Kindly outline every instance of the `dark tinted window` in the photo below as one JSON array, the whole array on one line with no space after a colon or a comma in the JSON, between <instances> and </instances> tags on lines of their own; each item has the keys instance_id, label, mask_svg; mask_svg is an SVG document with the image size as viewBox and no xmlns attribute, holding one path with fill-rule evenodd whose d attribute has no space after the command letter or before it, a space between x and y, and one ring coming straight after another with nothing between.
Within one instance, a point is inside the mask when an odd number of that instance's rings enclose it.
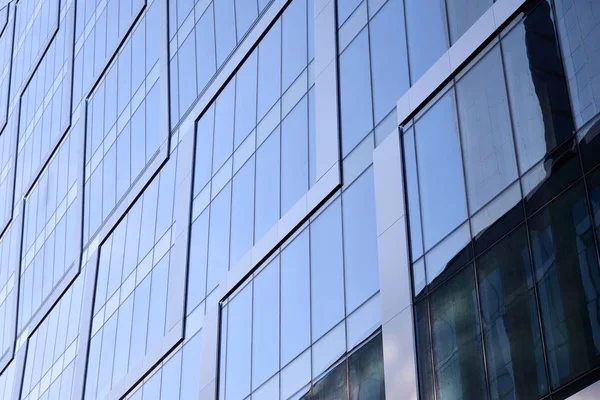
<instances>
[{"instance_id":1,"label":"dark tinted window","mask_svg":"<svg viewBox=\"0 0 600 400\"><path fill-rule=\"evenodd\" d=\"M526 231L523 225L481 256L477 261L477 270L486 348L486 356L491 396L493 399L514 398L532 399L541 397L548 389L544 364L540 331Z\"/></svg>"},{"instance_id":2,"label":"dark tinted window","mask_svg":"<svg viewBox=\"0 0 600 400\"><path fill-rule=\"evenodd\" d=\"M436 375L436 390L438 399L483 399L487 398L479 317L477 310L477 298L473 268L467 267L430 295L431 307L432 335L434 367Z\"/></svg>"},{"instance_id":3,"label":"dark tinted window","mask_svg":"<svg viewBox=\"0 0 600 400\"><path fill-rule=\"evenodd\" d=\"M529 226L536 280L538 284L544 333L552 387L556 387L595 366L600 365L600 345L596 339L597 334L600 330L600 322L596 316L596 308L600 286L600 275L594 238L582 183L561 196L531 219Z\"/></svg>"}]
</instances>

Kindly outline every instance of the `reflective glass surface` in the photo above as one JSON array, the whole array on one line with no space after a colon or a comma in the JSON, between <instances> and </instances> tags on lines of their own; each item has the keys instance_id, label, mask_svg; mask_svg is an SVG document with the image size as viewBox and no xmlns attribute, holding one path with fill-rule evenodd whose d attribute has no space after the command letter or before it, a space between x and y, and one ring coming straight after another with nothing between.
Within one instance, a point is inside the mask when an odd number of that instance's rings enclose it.
<instances>
[{"instance_id":1,"label":"reflective glass surface","mask_svg":"<svg viewBox=\"0 0 600 400\"><path fill-rule=\"evenodd\" d=\"M370 168L338 197L271 256L244 284L225 300L221 313L221 359L226 361L221 365L220 378L224 380L218 397L225 399L242 399L251 394L253 398L271 393L270 385L279 372L281 379L281 399L286 398L310 382L310 368L306 380L301 372L306 359L312 367L312 379L318 378L342 355L370 336L379 325L378 316L370 323L371 318L362 318L363 323L354 323L364 313L373 314L372 303L378 308L378 267L375 237L374 188L372 172ZM348 372L356 383L350 394L350 399L383 398L381 354L381 341L371 345L363 359L359 357L349 371L344 366L344 377ZM310 397L336 388L338 384L318 383L306 394L306 390L298 392ZM348 399L345 391L339 393L341 399ZM350 345L353 336L361 338Z\"/></svg>"},{"instance_id":2,"label":"reflective glass surface","mask_svg":"<svg viewBox=\"0 0 600 400\"><path fill-rule=\"evenodd\" d=\"M592 119L600 110L600 94L598 84L600 59L598 50L600 41L600 5L596 2L576 0L555 0L556 22L559 40L561 46L566 75L568 79L575 124L579 128Z\"/></svg>"},{"instance_id":3,"label":"reflective glass surface","mask_svg":"<svg viewBox=\"0 0 600 400\"><path fill-rule=\"evenodd\" d=\"M467 215L464 176L460 147L455 103L453 92L448 92L430 109L417 122L414 126L419 180L421 208L425 248L429 249L466 219ZM439 164L439 160L443 160L443 168Z\"/></svg>"},{"instance_id":4,"label":"reflective glass surface","mask_svg":"<svg viewBox=\"0 0 600 400\"><path fill-rule=\"evenodd\" d=\"M498 243L477 261L477 265L486 350L491 397L495 399L509 397L528 398L539 398L547 392L548 386L542 351L542 346L529 252L525 228L522 226Z\"/></svg>"},{"instance_id":5,"label":"reflective glass surface","mask_svg":"<svg viewBox=\"0 0 600 400\"><path fill-rule=\"evenodd\" d=\"M518 17L449 84L450 90L435 97L403 132L403 146L412 250L419 390L421 398L566 398L595 380L572 382L598 366L596 313L598 273L598 220L597 125L590 110L590 122L576 133L583 119L573 79L569 76L572 60L562 60L565 23L575 35L579 28L576 2L556 2L556 26L551 1L539 1L525 5ZM420 127L445 99L451 99L449 117L434 119L439 127L428 129L432 132L455 128L455 164L464 163L464 185L446 186L449 179L429 178L448 173L448 155L426 156L440 141L421 142L425 137ZM454 196L469 199L458 219L456 212L447 214ZM432 243L428 244L431 228L455 220ZM451 37L455 40L456 21L448 2ZM561 21L560 8L569 9L570 16ZM456 118L452 113L453 90L456 94ZM580 57L579 70L584 71L585 57ZM463 13L459 21L472 18ZM463 168L455 176L463 178Z\"/></svg>"},{"instance_id":6,"label":"reflective glass surface","mask_svg":"<svg viewBox=\"0 0 600 400\"><path fill-rule=\"evenodd\" d=\"M455 43L492 5L494 0L447 0L448 20L451 43Z\"/></svg>"},{"instance_id":7,"label":"reflective glass surface","mask_svg":"<svg viewBox=\"0 0 600 400\"><path fill-rule=\"evenodd\" d=\"M341 112L342 150L344 155L349 153L368 133L373 127L373 113L370 82L371 76L368 52L369 54L368 30L364 29L340 56L340 88L341 100L340 104Z\"/></svg>"},{"instance_id":8,"label":"reflective glass surface","mask_svg":"<svg viewBox=\"0 0 600 400\"><path fill-rule=\"evenodd\" d=\"M406 17L407 43L408 47L411 78L413 84L442 56L449 46L449 39L447 31L447 21L445 9L445 2L438 0L426 0L422 1L405 1Z\"/></svg>"},{"instance_id":9,"label":"reflective glass surface","mask_svg":"<svg viewBox=\"0 0 600 400\"><path fill-rule=\"evenodd\" d=\"M272 2L271 0L250 0L244 1L234 0L198 1L190 0L180 1L168 0L169 16L169 41L172 93L170 101L171 107L171 126L175 127L194 105L199 97L204 93L219 69L226 64L231 55L243 40L259 18ZM299 27L306 24L294 17L294 24ZM293 7L302 12L302 5L297 4ZM306 1L296 1L296 3L302 3L306 6ZM299 31L294 30L294 34L302 35ZM303 37L306 44L307 35Z\"/></svg>"},{"instance_id":10,"label":"reflective glass surface","mask_svg":"<svg viewBox=\"0 0 600 400\"><path fill-rule=\"evenodd\" d=\"M480 60L456 85L456 93L466 179L467 194L470 212L474 213L516 179L518 174L517 169L515 151L510 123L506 88L503 76L500 48L495 47Z\"/></svg>"},{"instance_id":11,"label":"reflective glass surface","mask_svg":"<svg viewBox=\"0 0 600 400\"><path fill-rule=\"evenodd\" d=\"M530 236L536 280L538 284L543 325L547 350L551 384L556 387L599 363L600 350L592 338L599 329L597 321L594 317L594 306L598 301L596 294L600 278L597 254L583 187L580 183L545 208L532 219Z\"/></svg>"}]
</instances>

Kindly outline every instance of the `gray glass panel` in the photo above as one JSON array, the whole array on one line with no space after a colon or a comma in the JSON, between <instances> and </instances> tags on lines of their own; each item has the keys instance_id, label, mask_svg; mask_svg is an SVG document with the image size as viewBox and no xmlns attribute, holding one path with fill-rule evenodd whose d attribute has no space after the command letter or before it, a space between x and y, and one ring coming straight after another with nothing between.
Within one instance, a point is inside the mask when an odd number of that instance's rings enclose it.
<instances>
[{"instance_id":1,"label":"gray glass panel","mask_svg":"<svg viewBox=\"0 0 600 400\"><path fill-rule=\"evenodd\" d=\"M554 0L555 5L559 38L564 63L570 91L576 126L580 128L600 111L600 87L597 83L600 76L600 4L595 1L569 0Z\"/></svg>"},{"instance_id":2,"label":"gray glass panel","mask_svg":"<svg viewBox=\"0 0 600 400\"><path fill-rule=\"evenodd\" d=\"M187 307L190 312L195 309L205 297L206 293L206 280L208 255L209 212L207 208L193 223L191 229L191 237L188 273Z\"/></svg>"},{"instance_id":3,"label":"gray glass panel","mask_svg":"<svg viewBox=\"0 0 600 400\"><path fill-rule=\"evenodd\" d=\"M256 125L257 97L257 53L253 52L240 68L236 75L236 98L235 121L235 140L234 146L236 149L248 135Z\"/></svg>"},{"instance_id":4,"label":"gray glass panel","mask_svg":"<svg viewBox=\"0 0 600 400\"><path fill-rule=\"evenodd\" d=\"M349 314L370 297L379 290L379 271L377 251L377 238L375 207L374 183L372 169L369 169L360 177L344 192L342 197L343 207L343 216L345 281L346 313Z\"/></svg>"},{"instance_id":5,"label":"gray glass panel","mask_svg":"<svg viewBox=\"0 0 600 400\"><path fill-rule=\"evenodd\" d=\"M425 248L429 249L465 220L467 216L464 179L453 93L449 92L440 99L415 125L415 129L421 204L422 211Z\"/></svg>"},{"instance_id":6,"label":"gray glass panel","mask_svg":"<svg viewBox=\"0 0 600 400\"><path fill-rule=\"evenodd\" d=\"M196 35L197 79L199 91L205 87L216 71L216 55L214 34L215 36L214 21L213 4L211 3L201 17L196 26Z\"/></svg>"},{"instance_id":7,"label":"gray glass panel","mask_svg":"<svg viewBox=\"0 0 600 400\"><path fill-rule=\"evenodd\" d=\"M217 65L221 65L229 55L234 48L237 42L235 27L235 7L234 0L220 0L213 3L214 7L215 21L216 50L217 56Z\"/></svg>"},{"instance_id":8,"label":"gray glass panel","mask_svg":"<svg viewBox=\"0 0 600 400\"><path fill-rule=\"evenodd\" d=\"M228 316L226 373L225 398L228 400L240 400L250 393L251 373L251 345L252 323L252 285L250 284L241 290L231 301L228 306Z\"/></svg>"},{"instance_id":9,"label":"gray glass panel","mask_svg":"<svg viewBox=\"0 0 600 400\"><path fill-rule=\"evenodd\" d=\"M350 399L355 400L371 399L374 400L385 400L384 366L383 361L382 335L379 334L350 356L348 363L349 375Z\"/></svg>"},{"instance_id":10,"label":"gray glass panel","mask_svg":"<svg viewBox=\"0 0 600 400\"><path fill-rule=\"evenodd\" d=\"M369 51L368 32L365 28L343 52L339 59L341 124L342 138L342 154L346 155L373 129L373 113L371 95L371 79L369 59Z\"/></svg>"},{"instance_id":11,"label":"gray glass panel","mask_svg":"<svg viewBox=\"0 0 600 400\"><path fill-rule=\"evenodd\" d=\"M279 131L277 128L271 135L261 146L256 153L256 175L255 224L255 235L256 241L259 241L278 220L279 214L280 154L280 139Z\"/></svg>"},{"instance_id":12,"label":"gray glass panel","mask_svg":"<svg viewBox=\"0 0 600 400\"><path fill-rule=\"evenodd\" d=\"M196 133L196 151L195 160L194 183L194 194L198 194L205 186L209 181L212 176L213 137L214 129L214 116L215 106L214 103L204 114L197 124Z\"/></svg>"},{"instance_id":13,"label":"gray glass panel","mask_svg":"<svg viewBox=\"0 0 600 400\"><path fill-rule=\"evenodd\" d=\"M235 0L236 18L236 27L238 34L238 41L243 34L247 31L258 16L258 11L257 2L254 0Z\"/></svg>"},{"instance_id":14,"label":"gray glass panel","mask_svg":"<svg viewBox=\"0 0 600 400\"><path fill-rule=\"evenodd\" d=\"M311 238L310 242L311 258L311 289L312 307L321 311L312 313L312 338L314 342L344 318L344 304L343 265L341 221L341 206L339 198L327 208L310 226Z\"/></svg>"},{"instance_id":15,"label":"gray glass panel","mask_svg":"<svg viewBox=\"0 0 600 400\"><path fill-rule=\"evenodd\" d=\"M434 368L436 373L436 387L437 397L443 399L448 398L487 399L487 393L483 361L483 351L481 343L481 335L477 305L477 298L473 268L469 266L456 275L448 282L435 291L431 296L431 316Z\"/></svg>"},{"instance_id":16,"label":"gray glass panel","mask_svg":"<svg viewBox=\"0 0 600 400\"><path fill-rule=\"evenodd\" d=\"M541 1L534 10L526 14L524 21L516 26L502 41L506 75L519 163L521 171L527 171L539 160L570 136L575 129L567 86L567 79L564 72L552 19L552 10L547 1Z\"/></svg>"},{"instance_id":17,"label":"gray glass panel","mask_svg":"<svg viewBox=\"0 0 600 400\"><path fill-rule=\"evenodd\" d=\"M233 148L234 130L234 118L233 118L235 107L235 85L227 85L216 100L215 113L214 141L213 150L213 171L216 172L229 157L232 153Z\"/></svg>"},{"instance_id":18,"label":"gray glass panel","mask_svg":"<svg viewBox=\"0 0 600 400\"><path fill-rule=\"evenodd\" d=\"M504 189L517 178L516 159L509 114L506 90L502 68L502 61L499 47L495 47L478 62L456 85L456 93L464 159L469 204L471 213L475 212Z\"/></svg>"},{"instance_id":19,"label":"gray glass panel","mask_svg":"<svg viewBox=\"0 0 600 400\"><path fill-rule=\"evenodd\" d=\"M532 272L526 231L523 225L498 243L476 261L486 348L486 356L490 389L492 399L499 399L508 397L521 398L541 398L548 390L536 301L533 286Z\"/></svg>"},{"instance_id":20,"label":"gray glass panel","mask_svg":"<svg viewBox=\"0 0 600 400\"><path fill-rule=\"evenodd\" d=\"M235 268L240 259L250 250L253 244L254 224L254 196L255 168L254 157L251 157L235 176L233 179L232 188L231 223L231 247L230 262L231 268Z\"/></svg>"},{"instance_id":21,"label":"gray glass panel","mask_svg":"<svg viewBox=\"0 0 600 400\"><path fill-rule=\"evenodd\" d=\"M434 384L433 362L431 344L431 330L429 316L429 303L427 299L424 299L415 304L415 314L416 334L415 341L417 353L419 394L422 399L427 400L434 399L434 393L435 389Z\"/></svg>"},{"instance_id":22,"label":"gray glass panel","mask_svg":"<svg viewBox=\"0 0 600 400\"><path fill-rule=\"evenodd\" d=\"M213 290L221 281L228 270L229 262L229 251L231 197L231 186L229 183L217 196L210 205L210 219L208 261L207 284L207 293Z\"/></svg>"},{"instance_id":23,"label":"gray glass panel","mask_svg":"<svg viewBox=\"0 0 600 400\"><path fill-rule=\"evenodd\" d=\"M600 289L600 271L598 267L597 251L582 184L578 184L542 210L531 219L529 225L535 276L538 284L543 327L551 382L551 386L555 388L600 363L600 346L596 338L600 330L600 322L596 316L596 306Z\"/></svg>"},{"instance_id":24,"label":"gray glass panel","mask_svg":"<svg viewBox=\"0 0 600 400\"><path fill-rule=\"evenodd\" d=\"M252 349L252 388L256 389L279 369L279 334L280 318L279 299L280 263L278 257L267 265L253 280L253 294ZM236 315L229 313L230 323Z\"/></svg>"},{"instance_id":25,"label":"gray glass panel","mask_svg":"<svg viewBox=\"0 0 600 400\"><path fill-rule=\"evenodd\" d=\"M309 243L309 233L306 229L291 243L282 251L281 258L281 367L286 365L310 345L310 266Z\"/></svg>"},{"instance_id":26,"label":"gray glass panel","mask_svg":"<svg viewBox=\"0 0 600 400\"><path fill-rule=\"evenodd\" d=\"M404 22L403 0L389 0L385 6L380 9L370 23L371 61L373 88L373 101L375 126L396 106L397 100L405 93L409 86L408 71L408 63Z\"/></svg>"},{"instance_id":27,"label":"gray glass panel","mask_svg":"<svg viewBox=\"0 0 600 400\"><path fill-rule=\"evenodd\" d=\"M281 127L281 214L284 215L308 190L309 159L308 126L308 111L307 96L305 96L285 118L282 122Z\"/></svg>"},{"instance_id":28,"label":"gray glass panel","mask_svg":"<svg viewBox=\"0 0 600 400\"><path fill-rule=\"evenodd\" d=\"M419 196L419 184L418 180L414 130L412 128L403 135L403 152L406 181L405 185L407 194L410 233L411 253L413 261L417 259L423 255L422 223L421 222L421 208Z\"/></svg>"},{"instance_id":29,"label":"gray glass panel","mask_svg":"<svg viewBox=\"0 0 600 400\"><path fill-rule=\"evenodd\" d=\"M281 93L281 83L280 79L281 69L281 23L278 21L269 31L266 36L262 39L258 48L258 119L260 120L269 110L277 100Z\"/></svg>"},{"instance_id":30,"label":"gray glass panel","mask_svg":"<svg viewBox=\"0 0 600 400\"><path fill-rule=\"evenodd\" d=\"M410 65L411 81L413 84L447 51L449 44L445 8L443 0L421 0L419 1L405 1L406 16L407 38Z\"/></svg>"},{"instance_id":31,"label":"gray glass panel","mask_svg":"<svg viewBox=\"0 0 600 400\"><path fill-rule=\"evenodd\" d=\"M295 0L288 7L282 18L282 88L284 92L290 85L307 66L308 55L307 50L308 43L307 24L307 0ZM315 18L311 13L308 18Z\"/></svg>"},{"instance_id":32,"label":"gray glass panel","mask_svg":"<svg viewBox=\"0 0 600 400\"><path fill-rule=\"evenodd\" d=\"M450 36L452 43L455 43L493 4L493 0L447 0L448 19L449 23Z\"/></svg>"}]
</instances>

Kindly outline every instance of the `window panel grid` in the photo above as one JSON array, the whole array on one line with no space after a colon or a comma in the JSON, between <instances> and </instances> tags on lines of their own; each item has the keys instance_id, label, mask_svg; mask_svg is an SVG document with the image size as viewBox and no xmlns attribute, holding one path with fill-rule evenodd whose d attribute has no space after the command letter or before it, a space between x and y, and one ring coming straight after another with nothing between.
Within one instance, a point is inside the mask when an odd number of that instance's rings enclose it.
<instances>
[{"instance_id":1,"label":"window panel grid","mask_svg":"<svg viewBox=\"0 0 600 400\"><path fill-rule=\"evenodd\" d=\"M59 10L60 4L60 0L44 0L40 1L30 0L24 0L19 2L16 14L16 21L15 34L16 42L14 46L13 65L13 83L16 88L20 88L23 83L25 78L29 76L34 66L33 64L42 53L51 37L59 26L59 11L63 13L66 9L65 5Z\"/></svg>"},{"instance_id":2,"label":"window panel grid","mask_svg":"<svg viewBox=\"0 0 600 400\"><path fill-rule=\"evenodd\" d=\"M221 68L268 6L273 2L269 0L224 0L205 2L191 0L178 2L170 0L169 5L169 17L171 68L172 72L171 105L172 110L171 128L175 127L204 91L217 72Z\"/></svg>"},{"instance_id":3,"label":"window panel grid","mask_svg":"<svg viewBox=\"0 0 600 400\"><path fill-rule=\"evenodd\" d=\"M0 356L4 355L14 343L15 339L15 326L16 322L15 303L17 300L17 282L19 250L18 249L20 238L18 234L19 230L16 222L10 225L0 240L0 320L3 321L0 330Z\"/></svg>"},{"instance_id":4,"label":"window panel grid","mask_svg":"<svg viewBox=\"0 0 600 400\"><path fill-rule=\"evenodd\" d=\"M87 103L86 144L86 165L85 170L87 201L84 217L84 242L88 243L158 151L161 144L161 138L159 118L161 104L160 93L158 55L147 51L145 46L154 39L147 33L158 28L157 14L158 2L153 2L105 75Z\"/></svg>"},{"instance_id":5,"label":"window panel grid","mask_svg":"<svg viewBox=\"0 0 600 400\"><path fill-rule=\"evenodd\" d=\"M0 19L5 21L4 25L0 24L0 66L2 66L0 70L0 132L4 128L7 122L9 103L9 81L12 62L12 53L13 31L12 26L14 22L14 6L6 5L0 12Z\"/></svg>"},{"instance_id":6,"label":"window panel grid","mask_svg":"<svg viewBox=\"0 0 600 400\"><path fill-rule=\"evenodd\" d=\"M376 327L379 323L375 315L373 325L367 323L364 312L372 303L378 306L378 265L376 245L374 201L374 185L371 171L367 170L303 228L296 233L261 266L254 272L251 278L225 300L221 312L221 367L219 399L238 399L256 395L267 386L271 378L297 362L307 349L312 348L312 378L316 378L350 347L354 347L358 342L346 343L347 336L367 338L372 332L368 326ZM348 222L358 218L362 223ZM359 279L364 285L357 285Z\"/></svg>"},{"instance_id":7,"label":"window panel grid","mask_svg":"<svg viewBox=\"0 0 600 400\"><path fill-rule=\"evenodd\" d=\"M74 361L77 354L80 316L83 293L83 279L84 275L80 275L33 333L29 339L23 381L22 398L27 400L42 399L50 393L59 393L70 397L74 366Z\"/></svg>"},{"instance_id":8,"label":"window panel grid","mask_svg":"<svg viewBox=\"0 0 600 400\"><path fill-rule=\"evenodd\" d=\"M74 100L73 107L76 108L87 93L82 91L88 90L95 81L104 67L107 61L130 28L135 16L139 14L146 3L148 10L154 1L138 0L96 0L81 2L77 8L76 23L75 64L76 76L74 84ZM151 9L153 14L157 14L157 5Z\"/></svg>"},{"instance_id":9,"label":"window panel grid","mask_svg":"<svg viewBox=\"0 0 600 400\"><path fill-rule=\"evenodd\" d=\"M40 178L25 202L23 237L23 247L20 290L21 296L19 325L21 329L29 321L67 271L76 263L81 232L79 202L75 201L81 193L78 193L79 163L78 159L81 155L81 139L75 130L64 141Z\"/></svg>"},{"instance_id":10,"label":"window panel grid","mask_svg":"<svg viewBox=\"0 0 600 400\"><path fill-rule=\"evenodd\" d=\"M68 109L70 102L71 83L69 78L71 65L70 54L71 38L67 36L68 30L66 25L70 23L72 8L70 8L61 21L61 25L48 50L25 89L20 100L18 154L16 193L22 194L28 190L28 185L34 177L65 131L70 121L70 113Z\"/></svg>"},{"instance_id":11,"label":"window panel grid","mask_svg":"<svg viewBox=\"0 0 600 400\"><path fill-rule=\"evenodd\" d=\"M573 96L579 88L570 75L573 60L565 60L564 71L558 43L567 39L559 35L564 26L555 21L550 0L534 3L481 55L457 79L456 98L451 96L457 133L460 137L458 153L465 164L465 197L468 201L468 215L435 244L423 250L425 224L423 218L423 191L430 191L435 182L424 181L419 158L419 135L435 132L419 124L442 100L422 111L404 131L404 150L408 181L406 185L412 240L420 243L412 248L417 336L421 339L417 344L421 396L443 398L471 392L478 398L539 398L560 393L577 378L600 365L600 348L592 339L600 329L594 313L600 279L597 223L598 161L588 157L597 148L595 127L574 131L582 122L582 107ZM501 105L488 114L470 110L491 101ZM478 143L470 138L478 129L497 137ZM476 67L486 65L486 76L496 83L477 89L483 79ZM459 298L457 281L468 279L470 287ZM484 191L470 174L482 174L487 187ZM508 130L504 136L489 130L490 122L498 118L502 123L494 123L494 130ZM506 176L500 180L486 176L495 169ZM484 165L491 161L490 152L495 146L497 150L493 167ZM451 130L452 118L446 118L446 133ZM473 159L480 156L481 165L474 169ZM445 132L438 118L437 134ZM473 103L483 93L490 98ZM449 169L447 154L442 168ZM573 19L576 8L569 1ZM490 78L500 70L500 79Z\"/></svg>"},{"instance_id":12,"label":"window panel grid","mask_svg":"<svg viewBox=\"0 0 600 400\"><path fill-rule=\"evenodd\" d=\"M96 285L86 388L86 398L104 398L117 383L127 375L163 338L166 328L166 309L171 251L174 241L174 211L177 149L171 158L106 240L100 247L100 252Z\"/></svg>"}]
</instances>

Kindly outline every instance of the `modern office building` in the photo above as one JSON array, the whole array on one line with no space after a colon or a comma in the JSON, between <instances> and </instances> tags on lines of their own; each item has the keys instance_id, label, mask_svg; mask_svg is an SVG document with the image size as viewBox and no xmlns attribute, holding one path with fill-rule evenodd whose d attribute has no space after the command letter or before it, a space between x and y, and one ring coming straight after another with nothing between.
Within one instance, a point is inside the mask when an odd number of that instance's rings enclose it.
<instances>
[{"instance_id":1,"label":"modern office building","mask_svg":"<svg viewBox=\"0 0 600 400\"><path fill-rule=\"evenodd\" d=\"M361 400L600 399L600 167L600 0L0 0L0 398L9 400L116 399L149 400Z\"/></svg>"}]
</instances>

